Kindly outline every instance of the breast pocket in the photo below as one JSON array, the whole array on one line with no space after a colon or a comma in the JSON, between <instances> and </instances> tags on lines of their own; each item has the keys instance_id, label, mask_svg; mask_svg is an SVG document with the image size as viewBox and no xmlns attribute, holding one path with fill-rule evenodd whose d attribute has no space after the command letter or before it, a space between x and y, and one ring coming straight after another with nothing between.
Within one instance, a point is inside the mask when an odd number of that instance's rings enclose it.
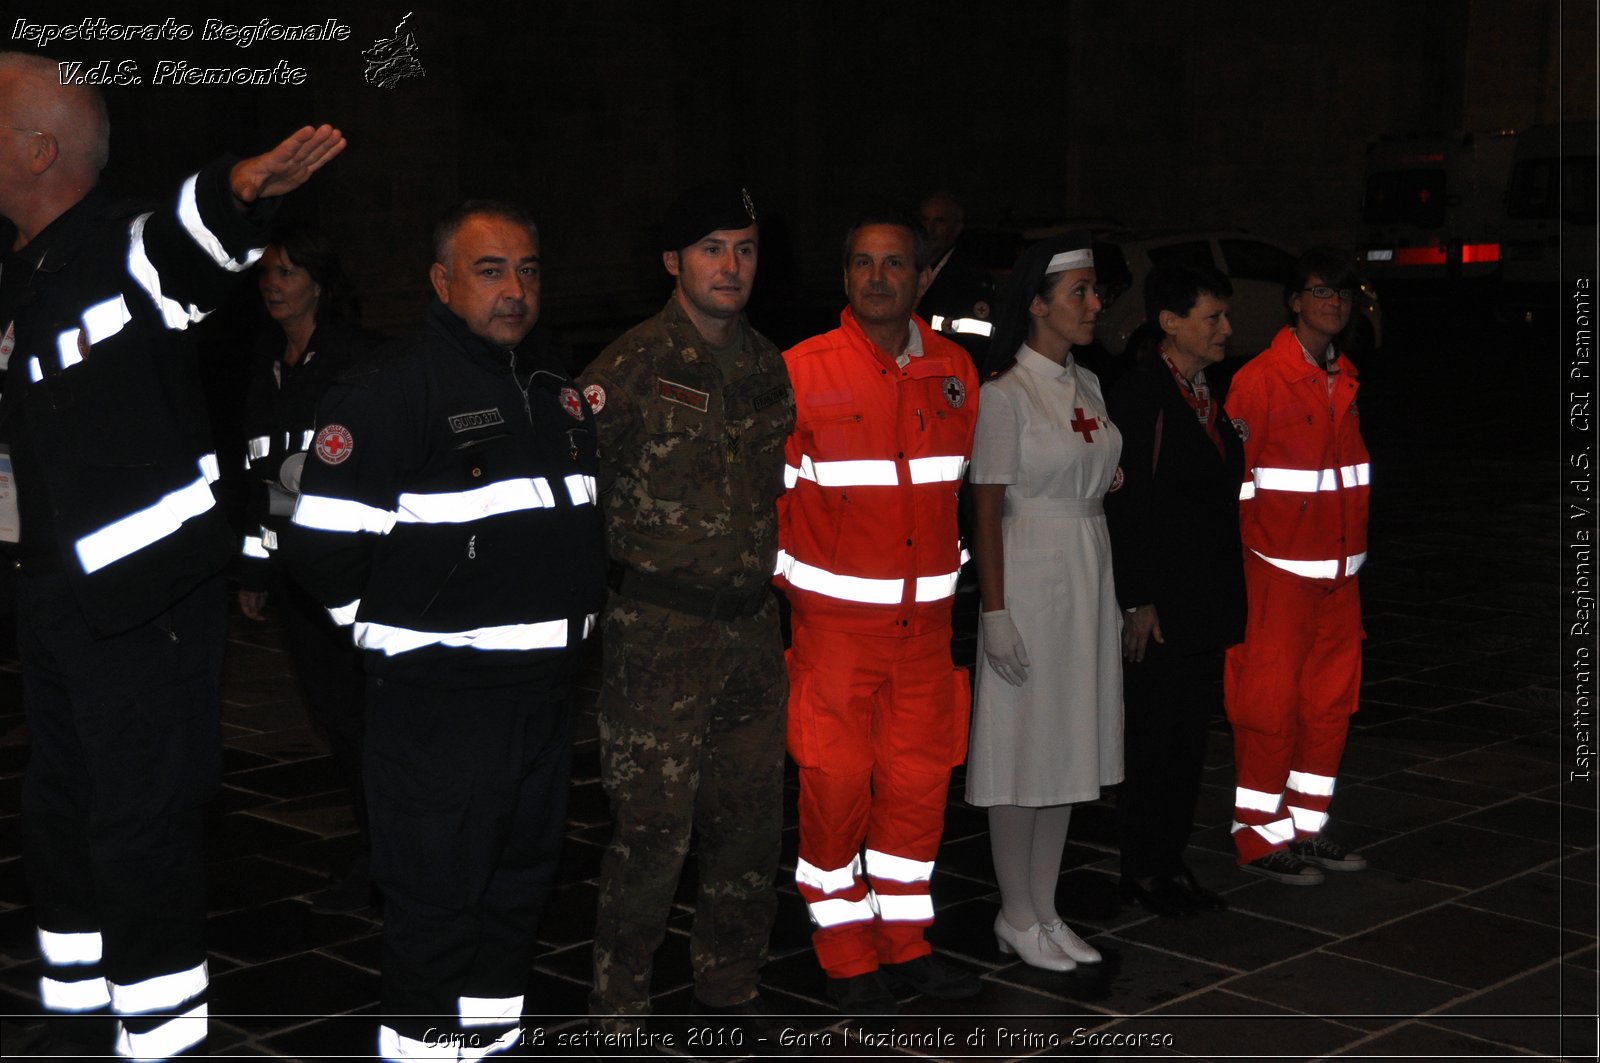
<instances>
[{"instance_id":1,"label":"breast pocket","mask_svg":"<svg viewBox=\"0 0 1600 1063\"><path fill-rule=\"evenodd\" d=\"M700 508L720 507L723 494L727 443L716 421L708 415L662 403L655 403L646 409L643 419L644 435L639 463L645 492L654 499Z\"/></svg>"}]
</instances>

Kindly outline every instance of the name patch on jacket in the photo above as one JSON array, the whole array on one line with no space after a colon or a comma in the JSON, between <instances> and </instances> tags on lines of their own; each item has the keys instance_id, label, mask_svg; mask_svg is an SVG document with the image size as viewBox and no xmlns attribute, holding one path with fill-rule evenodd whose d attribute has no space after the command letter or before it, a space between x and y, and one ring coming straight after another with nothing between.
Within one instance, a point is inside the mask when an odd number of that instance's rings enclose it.
<instances>
[{"instance_id":1,"label":"name patch on jacket","mask_svg":"<svg viewBox=\"0 0 1600 1063\"><path fill-rule=\"evenodd\" d=\"M683 405L702 413L707 412L709 405L709 393L658 377L658 396L667 401Z\"/></svg>"},{"instance_id":2,"label":"name patch on jacket","mask_svg":"<svg viewBox=\"0 0 1600 1063\"><path fill-rule=\"evenodd\" d=\"M451 415L447 420L452 432L457 434L485 427L503 425L505 421L497 407L483 410Z\"/></svg>"},{"instance_id":3,"label":"name patch on jacket","mask_svg":"<svg viewBox=\"0 0 1600 1063\"><path fill-rule=\"evenodd\" d=\"M783 399L786 392L785 387L779 386L768 390L756 396L753 401L753 409L758 412L779 402Z\"/></svg>"}]
</instances>

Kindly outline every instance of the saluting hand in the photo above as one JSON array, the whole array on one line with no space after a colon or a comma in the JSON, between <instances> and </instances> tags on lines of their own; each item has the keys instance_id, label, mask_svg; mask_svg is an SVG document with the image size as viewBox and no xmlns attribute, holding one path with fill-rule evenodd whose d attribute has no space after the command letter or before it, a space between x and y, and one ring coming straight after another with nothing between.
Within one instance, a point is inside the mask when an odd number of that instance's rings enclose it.
<instances>
[{"instance_id":1,"label":"saluting hand","mask_svg":"<svg viewBox=\"0 0 1600 1063\"><path fill-rule=\"evenodd\" d=\"M267 152L241 161L233 166L230 172L230 186L236 198L247 204L260 199L284 195L303 185L315 172L342 152L347 144L340 130L325 124L314 129L309 126L303 127Z\"/></svg>"}]
</instances>

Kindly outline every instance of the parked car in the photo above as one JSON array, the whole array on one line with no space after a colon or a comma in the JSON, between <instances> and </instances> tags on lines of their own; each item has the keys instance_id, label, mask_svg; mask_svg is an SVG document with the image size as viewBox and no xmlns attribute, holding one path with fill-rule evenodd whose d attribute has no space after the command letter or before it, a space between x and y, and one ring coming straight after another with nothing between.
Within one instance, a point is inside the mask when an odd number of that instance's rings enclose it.
<instances>
[{"instance_id":1,"label":"parked car","mask_svg":"<svg viewBox=\"0 0 1600 1063\"><path fill-rule=\"evenodd\" d=\"M1283 287L1299 254L1275 242L1244 232L1121 231L1098 233L1093 248L1104 305L1096 324L1096 338L1112 355L1122 355L1129 338L1144 320L1143 283L1152 266L1174 262L1211 266L1228 276L1235 290L1229 307L1233 333L1228 346L1229 358L1250 357L1266 348L1288 319L1283 300ZM1357 352L1375 349L1383 344L1382 317L1376 291L1364 282L1357 297L1348 343Z\"/></svg>"}]
</instances>

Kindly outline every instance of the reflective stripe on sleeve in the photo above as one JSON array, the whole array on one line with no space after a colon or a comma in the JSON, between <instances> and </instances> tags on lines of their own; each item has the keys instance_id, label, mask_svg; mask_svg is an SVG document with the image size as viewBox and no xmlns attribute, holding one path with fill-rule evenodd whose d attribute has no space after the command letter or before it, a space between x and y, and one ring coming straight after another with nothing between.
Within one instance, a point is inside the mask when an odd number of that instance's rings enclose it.
<instances>
[{"instance_id":1,"label":"reflective stripe on sleeve","mask_svg":"<svg viewBox=\"0 0 1600 1063\"><path fill-rule=\"evenodd\" d=\"M335 624L339 626L348 626L354 623L362 600L357 599L345 605L328 608L327 612Z\"/></svg>"},{"instance_id":2,"label":"reflective stripe on sleeve","mask_svg":"<svg viewBox=\"0 0 1600 1063\"><path fill-rule=\"evenodd\" d=\"M269 560L270 556L261 537L257 536L245 536L243 542L242 555L246 557L263 560Z\"/></svg>"},{"instance_id":3,"label":"reflective stripe on sleeve","mask_svg":"<svg viewBox=\"0 0 1600 1063\"><path fill-rule=\"evenodd\" d=\"M302 494L298 499L291 521L297 525L317 530L355 533L364 532L385 535L391 531L397 518L394 512L351 500L326 496Z\"/></svg>"},{"instance_id":4,"label":"reflective stripe on sleeve","mask_svg":"<svg viewBox=\"0 0 1600 1063\"><path fill-rule=\"evenodd\" d=\"M37 357L29 357L27 366L30 380L35 383L42 381L43 377L42 367Z\"/></svg>"},{"instance_id":5,"label":"reflective stripe on sleeve","mask_svg":"<svg viewBox=\"0 0 1600 1063\"><path fill-rule=\"evenodd\" d=\"M1253 480L1241 482L1239 496L1239 501L1244 501L1254 499L1256 492L1256 486Z\"/></svg>"},{"instance_id":6,"label":"reflective stripe on sleeve","mask_svg":"<svg viewBox=\"0 0 1600 1063\"><path fill-rule=\"evenodd\" d=\"M1316 796L1330 796L1334 793L1335 777L1320 775L1291 770L1288 776L1287 787L1300 793Z\"/></svg>"},{"instance_id":7,"label":"reflective stripe on sleeve","mask_svg":"<svg viewBox=\"0 0 1600 1063\"><path fill-rule=\"evenodd\" d=\"M193 304L184 304L165 295L159 272L149 258L144 242L144 228L151 215L147 213L140 216L132 223L128 264L129 273L153 301L167 327L176 330L182 330L204 318L206 313Z\"/></svg>"},{"instance_id":8,"label":"reflective stripe on sleeve","mask_svg":"<svg viewBox=\"0 0 1600 1063\"><path fill-rule=\"evenodd\" d=\"M215 264L231 272L240 272L252 265L263 255L264 248L253 248L241 258L236 259L229 255L218 238L205 225L200 213L196 196L198 174L193 174L185 181L180 192L178 207L178 217L184 228L197 245L210 257Z\"/></svg>"},{"instance_id":9,"label":"reflective stripe on sleeve","mask_svg":"<svg viewBox=\"0 0 1600 1063\"><path fill-rule=\"evenodd\" d=\"M199 470L208 484L216 482L221 477L220 464L215 453L211 452L200 456L197 462Z\"/></svg>"},{"instance_id":10,"label":"reflective stripe on sleeve","mask_svg":"<svg viewBox=\"0 0 1600 1063\"><path fill-rule=\"evenodd\" d=\"M88 344L92 346L118 334L132 318L124 298L120 294L91 306L81 316Z\"/></svg>"},{"instance_id":11,"label":"reflective stripe on sleeve","mask_svg":"<svg viewBox=\"0 0 1600 1063\"><path fill-rule=\"evenodd\" d=\"M387 1025L382 1025L379 1031L377 1055L382 1059L403 1063L407 1061L423 1059L428 1060L453 1059L457 1058L456 1052L435 1043L403 1036Z\"/></svg>"},{"instance_id":12,"label":"reflective stripe on sleeve","mask_svg":"<svg viewBox=\"0 0 1600 1063\"><path fill-rule=\"evenodd\" d=\"M843 600L882 605L898 604L903 596L903 581L898 579L875 579L841 575L801 562L785 551L779 550L776 569L793 587Z\"/></svg>"},{"instance_id":13,"label":"reflective stripe on sleeve","mask_svg":"<svg viewBox=\"0 0 1600 1063\"><path fill-rule=\"evenodd\" d=\"M598 499L597 484L595 477L582 474L575 474L565 477L565 484L570 500L574 506L596 503Z\"/></svg>"},{"instance_id":14,"label":"reflective stripe on sleeve","mask_svg":"<svg viewBox=\"0 0 1600 1063\"><path fill-rule=\"evenodd\" d=\"M1347 488L1370 485L1370 463L1360 463L1355 465L1343 466L1339 469L1341 485Z\"/></svg>"},{"instance_id":15,"label":"reflective stripe on sleeve","mask_svg":"<svg viewBox=\"0 0 1600 1063\"><path fill-rule=\"evenodd\" d=\"M246 443L246 468L253 461L259 460L267 455L270 451L270 437L265 435L252 438Z\"/></svg>"},{"instance_id":16,"label":"reflective stripe on sleeve","mask_svg":"<svg viewBox=\"0 0 1600 1063\"><path fill-rule=\"evenodd\" d=\"M1363 565L1367 557L1367 553L1364 551L1357 554L1348 556L1345 561L1345 574L1348 576L1354 576Z\"/></svg>"},{"instance_id":17,"label":"reflective stripe on sleeve","mask_svg":"<svg viewBox=\"0 0 1600 1063\"><path fill-rule=\"evenodd\" d=\"M298 448L299 451L306 451L310 449L315 436L315 429L307 429L302 432Z\"/></svg>"},{"instance_id":18,"label":"reflective stripe on sleeve","mask_svg":"<svg viewBox=\"0 0 1600 1063\"><path fill-rule=\"evenodd\" d=\"M934 867L934 861L917 861L867 848L865 864L867 874L871 877L904 883L925 882L930 880Z\"/></svg>"},{"instance_id":19,"label":"reflective stripe on sleeve","mask_svg":"<svg viewBox=\"0 0 1600 1063\"><path fill-rule=\"evenodd\" d=\"M1235 807L1270 813L1278 811L1282 801L1282 794L1272 794L1243 787L1236 787Z\"/></svg>"},{"instance_id":20,"label":"reflective stripe on sleeve","mask_svg":"<svg viewBox=\"0 0 1600 1063\"><path fill-rule=\"evenodd\" d=\"M57 350L59 363L62 369L66 369L82 361L79 349L79 341L82 335L82 329L74 328L60 332L57 337Z\"/></svg>"},{"instance_id":21,"label":"reflective stripe on sleeve","mask_svg":"<svg viewBox=\"0 0 1600 1063\"><path fill-rule=\"evenodd\" d=\"M817 926L824 929L849 924L872 921L876 916L876 912L866 899L853 901L834 898L808 904L808 911Z\"/></svg>"},{"instance_id":22,"label":"reflective stripe on sleeve","mask_svg":"<svg viewBox=\"0 0 1600 1063\"><path fill-rule=\"evenodd\" d=\"M206 480L202 477L167 494L151 506L131 514L78 540L75 549L85 574L93 573L179 530L184 522L210 510L215 504L215 499Z\"/></svg>"},{"instance_id":23,"label":"reflective stripe on sleeve","mask_svg":"<svg viewBox=\"0 0 1600 1063\"><path fill-rule=\"evenodd\" d=\"M861 858L858 853L847 866L825 871L802 859L797 859L795 876L797 884L807 886L826 894L840 893L853 887L862 868Z\"/></svg>"},{"instance_id":24,"label":"reflective stripe on sleeve","mask_svg":"<svg viewBox=\"0 0 1600 1063\"><path fill-rule=\"evenodd\" d=\"M959 455L946 455L911 459L908 464L912 484L920 484L940 482L959 482L964 474L967 464L966 459Z\"/></svg>"},{"instance_id":25,"label":"reflective stripe on sleeve","mask_svg":"<svg viewBox=\"0 0 1600 1063\"><path fill-rule=\"evenodd\" d=\"M275 530L268 528L263 528L261 537L263 547L269 552L277 550L279 547L277 536Z\"/></svg>"},{"instance_id":26,"label":"reflective stripe on sleeve","mask_svg":"<svg viewBox=\"0 0 1600 1063\"><path fill-rule=\"evenodd\" d=\"M516 1027L504 1033L498 1037L482 1045L464 1044L459 1048L459 1059L463 1061L476 1060L507 1051L518 1046L523 1034L522 1028Z\"/></svg>"},{"instance_id":27,"label":"reflective stripe on sleeve","mask_svg":"<svg viewBox=\"0 0 1600 1063\"><path fill-rule=\"evenodd\" d=\"M204 992L208 985L208 968L203 960L199 965L186 970L157 976L129 985L111 984L112 1007L119 1013L127 1015L172 1010Z\"/></svg>"},{"instance_id":28,"label":"reflective stripe on sleeve","mask_svg":"<svg viewBox=\"0 0 1600 1063\"><path fill-rule=\"evenodd\" d=\"M39 983L40 999L45 1009L54 1012L78 1013L98 1010L108 1007L111 999L107 980L102 977L93 977L69 982L41 976Z\"/></svg>"},{"instance_id":29,"label":"reflective stripe on sleeve","mask_svg":"<svg viewBox=\"0 0 1600 1063\"><path fill-rule=\"evenodd\" d=\"M875 897L878 914L884 922L931 922L934 917L934 911L930 895L923 893L909 895L887 894L876 894Z\"/></svg>"},{"instance_id":30,"label":"reflective stripe on sleeve","mask_svg":"<svg viewBox=\"0 0 1600 1063\"><path fill-rule=\"evenodd\" d=\"M512 997L498 998L458 997L458 1016L462 1027L499 1026L517 1022L520 1018L524 1000L522 995Z\"/></svg>"},{"instance_id":31,"label":"reflective stripe on sleeve","mask_svg":"<svg viewBox=\"0 0 1600 1063\"><path fill-rule=\"evenodd\" d=\"M403 493L398 498L395 520L400 523L441 524L461 523L513 512L554 507L554 498L548 481L541 477L508 479L461 492Z\"/></svg>"},{"instance_id":32,"label":"reflective stripe on sleeve","mask_svg":"<svg viewBox=\"0 0 1600 1063\"><path fill-rule=\"evenodd\" d=\"M97 963L102 959L103 941L101 934L96 932L59 933L39 929L38 942L41 955L45 962L53 966L71 966Z\"/></svg>"}]
</instances>

